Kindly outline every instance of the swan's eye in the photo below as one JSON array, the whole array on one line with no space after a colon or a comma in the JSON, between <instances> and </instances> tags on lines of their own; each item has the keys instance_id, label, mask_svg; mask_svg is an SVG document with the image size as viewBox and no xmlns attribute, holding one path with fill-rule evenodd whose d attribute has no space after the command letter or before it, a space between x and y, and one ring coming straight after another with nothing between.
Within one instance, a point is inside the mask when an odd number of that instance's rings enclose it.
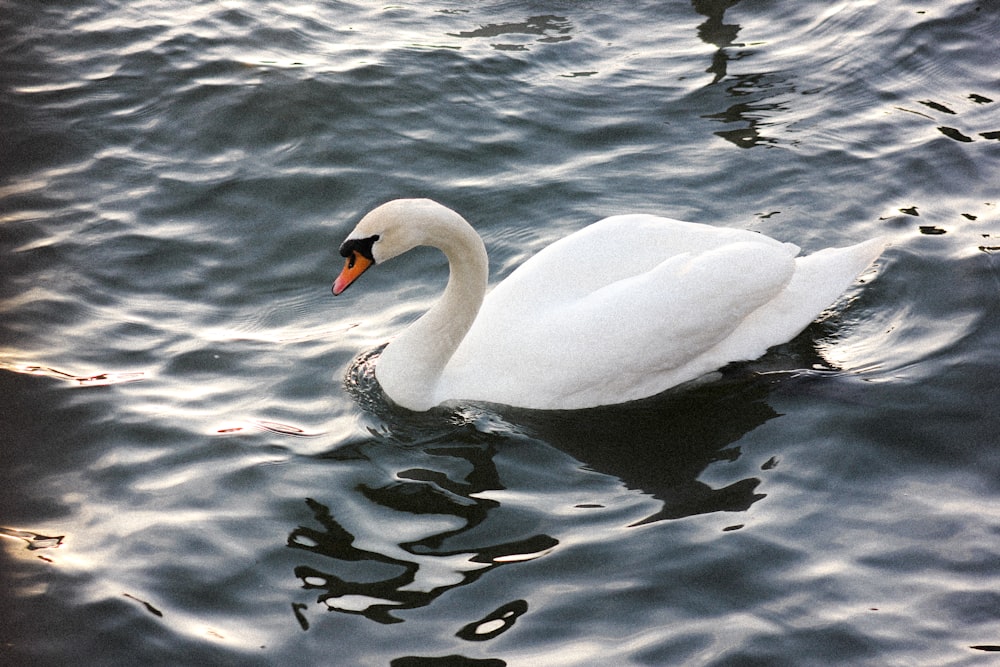
<instances>
[{"instance_id":1,"label":"swan's eye","mask_svg":"<svg viewBox=\"0 0 1000 667\"><path fill-rule=\"evenodd\" d=\"M355 265L357 258L357 253L352 252L348 260L347 269L353 269Z\"/></svg>"},{"instance_id":2,"label":"swan's eye","mask_svg":"<svg viewBox=\"0 0 1000 667\"><path fill-rule=\"evenodd\" d=\"M370 261L374 261L373 254L373 244L381 238L377 234L363 239L348 239L340 246L340 255L348 259L352 268L358 255Z\"/></svg>"}]
</instances>

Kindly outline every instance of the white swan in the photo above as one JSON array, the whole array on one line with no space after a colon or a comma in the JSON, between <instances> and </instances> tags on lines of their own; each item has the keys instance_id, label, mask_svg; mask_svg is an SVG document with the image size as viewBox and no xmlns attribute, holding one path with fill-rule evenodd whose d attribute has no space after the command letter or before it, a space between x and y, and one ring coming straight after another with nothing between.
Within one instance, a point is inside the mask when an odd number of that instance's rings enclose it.
<instances>
[{"instance_id":1,"label":"white swan","mask_svg":"<svg viewBox=\"0 0 1000 667\"><path fill-rule=\"evenodd\" d=\"M404 199L386 203L366 214L340 248L346 264L332 288L339 295L372 264L382 263L419 245L441 248L450 263L450 277L441 299L423 316L391 341L376 362L375 375L386 395L404 408L421 412L454 398L538 409L574 409L621 403L650 396L722 367L729 362L758 358L770 347L792 339L830 305L883 250L885 243L879 239L797 258L798 247L755 233L638 214L608 217L550 245L524 263L487 295L488 258L482 239L459 214L429 199Z\"/></svg>"}]
</instances>

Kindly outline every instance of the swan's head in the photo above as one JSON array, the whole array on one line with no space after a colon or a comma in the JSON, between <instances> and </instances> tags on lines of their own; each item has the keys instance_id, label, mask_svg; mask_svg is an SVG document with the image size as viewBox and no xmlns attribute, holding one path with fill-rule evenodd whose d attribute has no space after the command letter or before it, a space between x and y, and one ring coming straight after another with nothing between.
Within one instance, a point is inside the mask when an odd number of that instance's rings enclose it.
<instances>
[{"instance_id":1,"label":"swan's head","mask_svg":"<svg viewBox=\"0 0 1000 667\"><path fill-rule=\"evenodd\" d=\"M333 284L333 295L339 295L372 265L383 262L421 245L441 245L441 225L467 224L462 217L450 209L429 199L397 199L381 205L365 215L340 247L340 255L345 258L344 268Z\"/></svg>"}]
</instances>

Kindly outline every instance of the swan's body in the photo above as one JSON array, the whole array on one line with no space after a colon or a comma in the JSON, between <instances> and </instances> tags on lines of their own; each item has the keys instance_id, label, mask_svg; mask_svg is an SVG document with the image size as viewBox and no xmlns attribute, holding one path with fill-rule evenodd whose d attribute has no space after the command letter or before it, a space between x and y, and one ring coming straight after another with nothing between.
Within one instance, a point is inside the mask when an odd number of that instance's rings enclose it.
<instances>
[{"instance_id":1,"label":"swan's body","mask_svg":"<svg viewBox=\"0 0 1000 667\"><path fill-rule=\"evenodd\" d=\"M380 263L421 244L441 248L450 262L450 277L442 299L389 344L376 363L375 375L386 394L398 405L423 411L454 398L538 409L575 409L630 401L651 396L733 362L758 358L770 347L791 340L832 303L881 252L885 244L880 239L797 258L799 248L753 232L715 227L647 215L623 215L603 219L541 250L486 295L488 271L486 250L479 236L460 215L430 200L396 200L378 207L364 217L340 249L348 261L333 290L338 295L372 263Z\"/></svg>"}]
</instances>

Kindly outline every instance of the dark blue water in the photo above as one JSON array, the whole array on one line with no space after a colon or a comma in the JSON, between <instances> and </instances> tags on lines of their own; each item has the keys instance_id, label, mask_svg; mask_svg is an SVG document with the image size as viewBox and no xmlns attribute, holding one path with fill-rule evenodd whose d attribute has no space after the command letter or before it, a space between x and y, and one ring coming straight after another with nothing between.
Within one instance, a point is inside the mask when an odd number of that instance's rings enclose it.
<instances>
[{"instance_id":1,"label":"dark blue water","mask_svg":"<svg viewBox=\"0 0 1000 667\"><path fill-rule=\"evenodd\" d=\"M982 2L769 2L400 4L228 2L11 2L0 13L0 663L43 665L945 665L982 664L1000 644L1000 52L1000 3ZM803 335L705 386L615 408L548 414L472 405L417 415L389 407L355 355L375 349L427 307L442 289L447 267L433 251L409 253L336 300L328 292L341 261L335 249L363 212L386 199L431 196L463 213L485 237L495 282L544 245L607 214L639 211L762 232L812 250L885 235L892 243L873 271Z\"/></svg>"}]
</instances>

